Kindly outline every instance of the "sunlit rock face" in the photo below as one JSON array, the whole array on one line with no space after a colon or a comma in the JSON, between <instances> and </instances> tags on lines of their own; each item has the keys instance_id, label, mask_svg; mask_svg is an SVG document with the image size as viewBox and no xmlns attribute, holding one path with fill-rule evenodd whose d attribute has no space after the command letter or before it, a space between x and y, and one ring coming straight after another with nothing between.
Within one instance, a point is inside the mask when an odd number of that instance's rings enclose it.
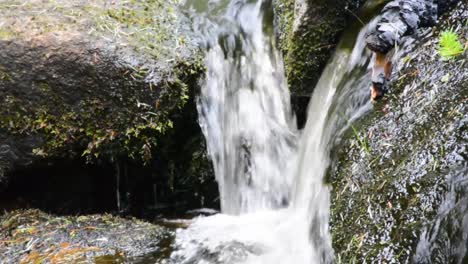
<instances>
[{"instance_id":1,"label":"sunlit rock face","mask_svg":"<svg viewBox=\"0 0 468 264\"><path fill-rule=\"evenodd\" d=\"M458 1L448 1L420 0L411 1L401 0L396 0L388 3L382 9L375 25L371 27L366 35L366 41L367 47L375 53L375 57L373 70L371 96L372 100L376 100L382 97L387 91L387 84L390 79L391 73L391 67L395 49L398 49L405 36L415 34L419 28L433 26L437 21L439 16Z\"/></svg>"},{"instance_id":2,"label":"sunlit rock face","mask_svg":"<svg viewBox=\"0 0 468 264\"><path fill-rule=\"evenodd\" d=\"M370 30L366 38L367 45L372 51L385 54L400 44L404 36L414 34L418 28L432 26L437 22L439 16L445 12L458 1L454 0L450 1L442 0L395 0L385 5L381 12L381 16L378 23Z\"/></svg>"},{"instance_id":3,"label":"sunlit rock face","mask_svg":"<svg viewBox=\"0 0 468 264\"><path fill-rule=\"evenodd\" d=\"M389 84L390 95L374 105L374 113L355 125L357 133L350 132L335 150L335 162L330 175L330 180L334 190L332 194L331 225L334 247L337 257L343 260L355 259L358 263L365 260L369 262L424 263L464 263L466 259L466 235L466 207L467 143L468 139L466 114L468 110L467 100L468 75L465 63L466 55L462 54L450 61L443 60L438 53L439 33L452 27L459 36L467 36L465 22L468 16L466 3L460 2L453 11L439 18L439 23L436 27L417 31L413 37L406 37L397 50L392 80Z\"/></svg>"}]
</instances>

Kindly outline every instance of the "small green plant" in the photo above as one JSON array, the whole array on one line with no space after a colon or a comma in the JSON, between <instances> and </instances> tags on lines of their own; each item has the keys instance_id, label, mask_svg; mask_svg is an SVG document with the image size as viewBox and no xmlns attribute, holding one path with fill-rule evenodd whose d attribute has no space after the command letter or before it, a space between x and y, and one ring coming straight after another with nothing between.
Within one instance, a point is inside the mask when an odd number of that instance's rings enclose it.
<instances>
[{"instance_id":1,"label":"small green plant","mask_svg":"<svg viewBox=\"0 0 468 264\"><path fill-rule=\"evenodd\" d=\"M345 119L352 129L355 137L359 144L364 150L366 153L366 154L370 155L371 151L371 149L368 142L366 137L362 137L360 136L358 131L351 121L345 114L338 112L339 115L344 119Z\"/></svg>"},{"instance_id":2,"label":"small green plant","mask_svg":"<svg viewBox=\"0 0 468 264\"><path fill-rule=\"evenodd\" d=\"M351 126L351 127L355 136L358 141L360 145L368 155L371 151L368 143L365 137L361 137L359 134L359 133L356 128L352 125Z\"/></svg>"},{"instance_id":3,"label":"small green plant","mask_svg":"<svg viewBox=\"0 0 468 264\"><path fill-rule=\"evenodd\" d=\"M463 46L459 39L458 34L452 30L446 30L441 33L439 39L439 53L442 58L446 60L449 60L454 58L458 55L463 54L464 50Z\"/></svg>"}]
</instances>

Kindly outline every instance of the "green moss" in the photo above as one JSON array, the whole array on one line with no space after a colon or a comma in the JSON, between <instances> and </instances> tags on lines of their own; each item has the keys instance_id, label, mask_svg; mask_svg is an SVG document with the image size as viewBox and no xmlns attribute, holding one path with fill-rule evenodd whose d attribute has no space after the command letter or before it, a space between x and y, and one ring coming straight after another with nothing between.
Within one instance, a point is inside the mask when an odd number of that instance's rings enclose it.
<instances>
[{"instance_id":1,"label":"green moss","mask_svg":"<svg viewBox=\"0 0 468 264\"><path fill-rule=\"evenodd\" d=\"M96 14L95 25L98 32L111 33L114 38L118 38L127 42L139 51L152 55L158 58L164 55L173 55L176 46L184 46L184 39L174 34L175 11L172 5L177 3L172 1L168 2L149 0L143 1L132 1L108 8L102 8L94 11Z\"/></svg>"},{"instance_id":2,"label":"green moss","mask_svg":"<svg viewBox=\"0 0 468 264\"><path fill-rule=\"evenodd\" d=\"M49 94L49 96L52 92L50 87L48 83L44 81L40 81L42 82L37 82L36 85L41 92L45 94Z\"/></svg>"},{"instance_id":3,"label":"green moss","mask_svg":"<svg viewBox=\"0 0 468 264\"><path fill-rule=\"evenodd\" d=\"M177 57L180 49L185 46L187 40L180 34L173 34L178 31L177 24L177 15L174 6L178 4L178 0L163 1L159 0L127 1L116 1L109 3L95 0L78 4L64 0L37 2L27 0L25 1L9 1L0 5L0 15L5 19L0 32L0 39L45 34L52 32L79 32L87 37L112 40L113 44L118 43L121 48L131 47L135 52L160 58L169 56L173 58ZM18 26L14 23L18 15L22 16L23 25Z\"/></svg>"},{"instance_id":4,"label":"green moss","mask_svg":"<svg viewBox=\"0 0 468 264\"><path fill-rule=\"evenodd\" d=\"M338 39L338 35L343 29L346 16L344 6L349 4L345 1L336 0L334 1L308 1L309 8L304 16L311 16L297 25L293 25L296 19L294 9L294 0L277 0L275 4L276 13L278 17L276 21L279 38L279 47L285 58L285 66L289 87L296 95L309 95L320 75L321 71L335 46Z\"/></svg>"},{"instance_id":5,"label":"green moss","mask_svg":"<svg viewBox=\"0 0 468 264\"><path fill-rule=\"evenodd\" d=\"M24 102L24 98L11 95L5 96L1 103L3 107L0 122L0 129L4 129L15 135L37 134L44 138L45 142L42 146L33 150L34 154L45 157L64 156L84 156L90 161L97 159L108 159L112 160L124 157L145 162L150 161L156 153L160 138L173 128L173 115L182 110L189 98L189 89L188 84L196 79L203 70L200 63L191 63L187 62L178 66L174 72L174 76L165 83L166 87L158 87L160 94L157 100L152 105L141 102L132 93L133 86L127 87L129 94L126 100L131 103L127 106L116 111L111 107L107 101L95 96L82 99L77 105L71 105L62 99L49 82L41 81L33 84L42 95L40 101L34 102ZM149 93L153 85L142 80L132 80L139 73L136 71L128 74L129 78L134 82L139 83L140 90L143 86Z\"/></svg>"},{"instance_id":6,"label":"green moss","mask_svg":"<svg viewBox=\"0 0 468 264\"><path fill-rule=\"evenodd\" d=\"M276 20L275 22L278 33L278 45L283 54L287 54L288 48L288 41L292 32L292 28L294 20L294 6L295 0L275 0L274 3L275 16Z\"/></svg>"},{"instance_id":7,"label":"green moss","mask_svg":"<svg viewBox=\"0 0 468 264\"><path fill-rule=\"evenodd\" d=\"M0 29L0 40L6 40L11 38L15 35L10 31L2 29Z\"/></svg>"},{"instance_id":8,"label":"green moss","mask_svg":"<svg viewBox=\"0 0 468 264\"><path fill-rule=\"evenodd\" d=\"M135 120L129 120L130 116L116 116L101 107L98 101L86 101L81 104L81 112L75 111L64 105L58 106L64 113L50 113L57 110L42 106L42 111L35 111L21 112L17 110L18 106L9 105L9 113L5 113L0 121L0 128L6 128L10 133L19 135L27 133L39 134L44 137L45 143L39 148L32 151L36 154L42 156L67 156L62 151L68 151L68 155L76 156L81 154L89 159L100 158L106 158L110 159L121 156L147 161L151 159L152 148L156 147L158 137L172 127L171 121L164 116L158 116L153 117L141 116ZM123 131L121 127L125 121L129 122Z\"/></svg>"},{"instance_id":9,"label":"green moss","mask_svg":"<svg viewBox=\"0 0 468 264\"><path fill-rule=\"evenodd\" d=\"M2 81L11 82L12 80L12 78L9 73L5 72L0 69L0 81Z\"/></svg>"}]
</instances>

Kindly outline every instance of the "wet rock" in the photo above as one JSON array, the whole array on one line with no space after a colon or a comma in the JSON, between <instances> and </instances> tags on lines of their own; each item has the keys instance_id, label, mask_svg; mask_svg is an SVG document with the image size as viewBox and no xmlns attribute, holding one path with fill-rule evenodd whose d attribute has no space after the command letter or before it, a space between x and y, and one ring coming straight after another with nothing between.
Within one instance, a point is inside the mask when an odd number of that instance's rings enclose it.
<instances>
[{"instance_id":1,"label":"wet rock","mask_svg":"<svg viewBox=\"0 0 468 264\"><path fill-rule=\"evenodd\" d=\"M461 0L437 0L438 7L438 11L439 15L440 15L448 11L449 10L459 2Z\"/></svg>"},{"instance_id":2,"label":"wet rock","mask_svg":"<svg viewBox=\"0 0 468 264\"><path fill-rule=\"evenodd\" d=\"M279 46L284 54L287 78L291 91L295 97L309 96L335 46L344 27L347 20L356 19L352 14L364 1L333 0L329 1L317 0L274 0L275 18L275 24L278 37Z\"/></svg>"},{"instance_id":3,"label":"wet rock","mask_svg":"<svg viewBox=\"0 0 468 264\"><path fill-rule=\"evenodd\" d=\"M447 176L448 186L447 191L440 204L436 216L431 223L423 228L416 249L413 259L414 263L466 263L468 259L468 194L468 168L460 168L460 171L455 171Z\"/></svg>"},{"instance_id":4,"label":"wet rock","mask_svg":"<svg viewBox=\"0 0 468 264\"><path fill-rule=\"evenodd\" d=\"M366 38L368 48L375 52L385 54L396 46L400 45L401 41L403 37L415 33L418 28L431 26L435 24L439 15L448 10L449 7L459 1L452 0L448 1L444 0L395 0L387 4L381 11L381 17L375 27L371 29Z\"/></svg>"},{"instance_id":5,"label":"wet rock","mask_svg":"<svg viewBox=\"0 0 468 264\"><path fill-rule=\"evenodd\" d=\"M0 214L0 254L2 258L0 262L5 263L113 263L122 263L129 259L134 259L152 253L164 254L163 249L164 240L171 239L172 232L163 227L133 219L124 219L108 215L90 215L76 217L72 216L60 217L46 214L38 210L28 210L24 211L14 211Z\"/></svg>"},{"instance_id":6,"label":"wet rock","mask_svg":"<svg viewBox=\"0 0 468 264\"><path fill-rule=\"evenodd\" d=\"M330 174L332 188L331 229L337 260L373 263L431 263L461 263L466 262L466 251L461 250L466 246L465 225L467 214L465 209L466 187L468 134L467 119L468 73L466 69L466 53L450 61L443 60L438 53L439 32L453 28L462 39L468 33L465 25L468 14L467 3L459 3L453 11L440 19L440 24L433 29L418 30L414 38L406 38L401 44L397 55L398 61L394 66L392 81L388 84L392 95L375 104L374 113L355 124L359 136L350 131L335 153L335 161Z\"/></svg>"}]
</instances>

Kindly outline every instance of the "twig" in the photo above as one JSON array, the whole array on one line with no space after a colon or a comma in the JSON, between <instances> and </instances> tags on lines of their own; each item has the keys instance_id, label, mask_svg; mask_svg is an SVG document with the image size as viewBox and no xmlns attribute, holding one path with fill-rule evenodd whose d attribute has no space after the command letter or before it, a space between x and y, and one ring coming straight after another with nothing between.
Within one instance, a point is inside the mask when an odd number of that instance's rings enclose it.
<instances>
[{"instance_id":1,"label":"twig","mask_svg":"<svg viewBox=\"0 0 468 264\"><path fill-rule=\"evenodd\" d=\"M366 25L355 13L348 9L348 7L346 7L345 10L347 11L352 15L364 26Z\"/></svg>"}]
</instances>

